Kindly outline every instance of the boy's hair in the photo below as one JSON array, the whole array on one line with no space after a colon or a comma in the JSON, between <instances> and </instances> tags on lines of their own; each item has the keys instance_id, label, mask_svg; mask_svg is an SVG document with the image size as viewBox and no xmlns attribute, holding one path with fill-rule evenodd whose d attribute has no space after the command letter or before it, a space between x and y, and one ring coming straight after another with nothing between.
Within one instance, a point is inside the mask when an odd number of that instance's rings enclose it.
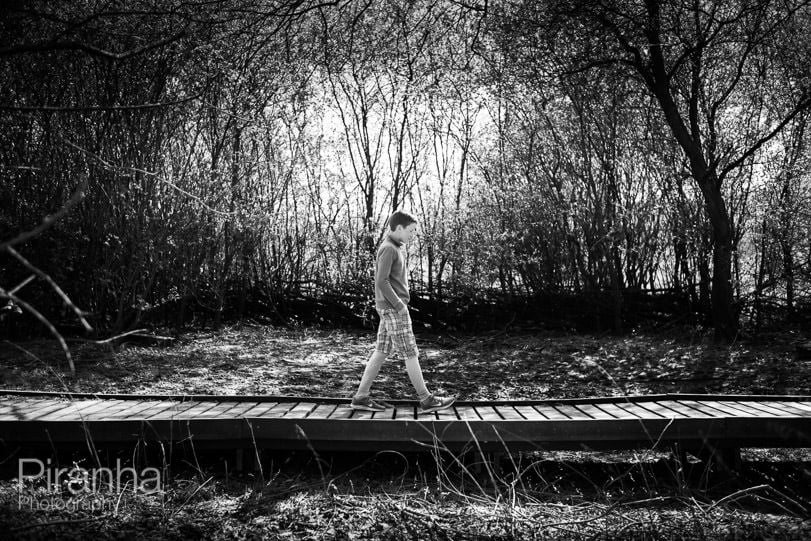
<instances>
[{"instance_id":1,"label":"boy's hair","mask_svg":"<svg viewBox=\"0 0 811 541\"><path fill-rule=\"evenodd\" d=\"M401 210L397 210L390 216L389 221L389 226L392 231L396 230L398 225L402 225L404 228L408 226L413 223L417 223L417 219L412 215L406 212Z\"/></svg>"}]
</instances>

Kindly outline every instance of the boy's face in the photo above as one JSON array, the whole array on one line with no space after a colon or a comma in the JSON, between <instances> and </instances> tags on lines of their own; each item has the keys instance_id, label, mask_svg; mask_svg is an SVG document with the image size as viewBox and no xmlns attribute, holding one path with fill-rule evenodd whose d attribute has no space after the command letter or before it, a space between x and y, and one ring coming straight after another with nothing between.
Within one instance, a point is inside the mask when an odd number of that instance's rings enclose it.
<instances>
[{"instance_id":1,"label":"boy's face","mask_svg":"<svg viewBox=\"0 0 811 541\"><path fill-rule=\"evenodd\" d=\"M401 226L403 225L398 225L394 233L396 234L398 239L405 244L407 244L413 239L416 234L417 228L417 223L411 223L406 227Z\"/></svg>"}]
</instances>

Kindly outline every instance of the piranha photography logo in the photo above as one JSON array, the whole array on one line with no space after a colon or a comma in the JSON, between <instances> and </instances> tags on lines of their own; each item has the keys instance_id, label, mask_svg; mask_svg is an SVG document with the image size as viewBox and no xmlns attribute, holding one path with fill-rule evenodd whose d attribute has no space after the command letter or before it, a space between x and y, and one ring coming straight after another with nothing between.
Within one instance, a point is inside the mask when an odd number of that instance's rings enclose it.
<instances>
[{"instance_id":1,"label":"piranha photography logo","mask_svg":"<svg viewBox=\"0 0 811 541\"><path fill-rule=\"evenodd\" d=\"M133 467L122 467L120 459L116 459L116 464L114 468L103 467L87 469L74 464L71 468L60 468L52 466L50 458L45 462L35 458L20 458L18 462L18 509L39 510L72 510L105 511L112 507L123 493L147 495L161 493L160 470L151 466L139 472Z\"/></svg>"}]
</instances>

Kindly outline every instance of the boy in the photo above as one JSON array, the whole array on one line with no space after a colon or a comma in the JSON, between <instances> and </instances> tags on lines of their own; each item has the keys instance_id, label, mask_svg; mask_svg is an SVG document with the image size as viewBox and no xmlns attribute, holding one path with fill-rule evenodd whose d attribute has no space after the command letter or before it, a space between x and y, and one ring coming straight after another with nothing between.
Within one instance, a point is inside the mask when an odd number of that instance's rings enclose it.
<instances>
[{"instance_id":1,"label":"boy","mask_svg":"<svg viewBox=\"0 0 811 541\"><path fill-rule=\"evenodd\" d=\"M395 211L389 218L390 231L377 250L375 278L375 303L380 319L375 350L368 361L359 387L351 402L351 408L368 411L383 411L386 407L369 396L371 385L378 373L382 362L392 353L404 357L408 375L417 392L420 403L420 413L426 413L442 410L450 407L455 402L455 397L443 398L435 396L426 388L418 358L418 352L407 305L410 300L407 277L407 270L404 248L414 237L418 221L411 215L402 211Z\"/></svg>"}]
</instances>

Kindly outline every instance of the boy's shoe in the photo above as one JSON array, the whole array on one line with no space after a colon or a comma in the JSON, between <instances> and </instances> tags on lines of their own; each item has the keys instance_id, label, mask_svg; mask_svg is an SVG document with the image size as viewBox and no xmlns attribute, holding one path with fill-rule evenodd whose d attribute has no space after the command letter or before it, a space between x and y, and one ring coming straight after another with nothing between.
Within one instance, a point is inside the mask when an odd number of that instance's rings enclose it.
<instances>
[{"instance_id":1,"label":"boy's shoe","mask_svg":"<svg viewBox=\"0 0 811 541\"><path fill-rule=\"evenodd\" d=\"M376 412L383 411L387 408L370 397L368 396L360 399L353 397L350 406L351 408L356 410L371 411Z\"/></svg>"},{"instance_id":2,"label":"boy's shoe","mask_svg":"<svg viewBox=\"0 0 811 541\"><path fill-rule=\"evenodd\" d=\"M396 409L395 405L392 404L384 400L378 399L372 399L373 401L382 406L385 408L394 408Z\"/></svg>"},{"instance_id":3,"label":"boy's shoe","mask_svg":"<svg viewBox=\"0 0 811 541\"><path fill-rule=\"evenodd\" d=\"M427 398L420 402L420 413L428 413L446 409L452 406L456 399L456 397L446 397L448 398L437 397L432 394Z\"/></svg>"}]
</instances>

